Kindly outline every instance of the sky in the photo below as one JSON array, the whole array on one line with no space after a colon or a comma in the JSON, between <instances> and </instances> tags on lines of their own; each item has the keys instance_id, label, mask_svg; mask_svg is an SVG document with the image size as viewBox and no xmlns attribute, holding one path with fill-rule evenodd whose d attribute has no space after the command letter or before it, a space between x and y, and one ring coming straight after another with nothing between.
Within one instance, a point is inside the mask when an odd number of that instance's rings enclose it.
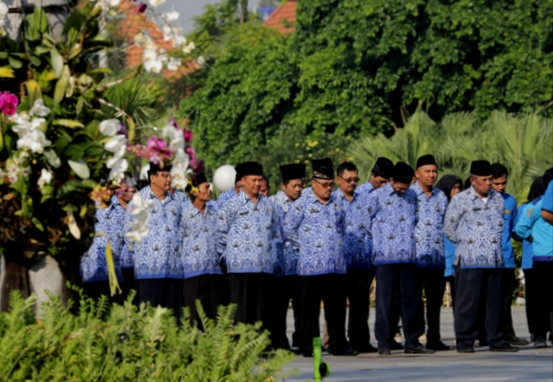
<instances>
[{"instance_id":1,"label":"sky","mask_svg":"<svg viewBox=\"0 0 553 382\"><path fill-rule=\"evenodd\" d=\"M168 11L174 10L180 13L180 17L178 23L183 29L184 33L186 34L193 30L194 26L192 18L203 13L205 5L218 3L221 0L166 0L166 2L157 9ZM259 0L249 0L248 6L251 10L256 6Z\"/></svg>"}]
</instances>

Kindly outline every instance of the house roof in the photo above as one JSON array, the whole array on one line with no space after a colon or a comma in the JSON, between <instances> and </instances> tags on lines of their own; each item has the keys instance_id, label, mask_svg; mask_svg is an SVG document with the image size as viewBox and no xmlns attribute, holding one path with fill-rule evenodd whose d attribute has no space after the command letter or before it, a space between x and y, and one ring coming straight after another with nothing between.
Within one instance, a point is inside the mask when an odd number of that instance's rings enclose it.
<instances>
[{"instance_id":1,"label":"house roof","mask_svg":"<svg viewBox=\"0 0 553 382\"><path fill-rule=\"evenodd\" d=\"M264 23L265 26L277 29L283 34L288 34L293 32L296 19L297 0L288 0L284 2L284 3L277 7Z\"/></svg>"}]
</instances>

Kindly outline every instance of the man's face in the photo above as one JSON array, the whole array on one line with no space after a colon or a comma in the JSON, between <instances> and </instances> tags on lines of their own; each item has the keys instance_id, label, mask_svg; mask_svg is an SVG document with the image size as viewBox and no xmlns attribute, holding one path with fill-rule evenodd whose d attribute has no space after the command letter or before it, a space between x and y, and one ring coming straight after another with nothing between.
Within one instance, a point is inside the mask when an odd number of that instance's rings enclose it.
<instances>
[{"instance_id":1,"label":"man's face","mask_svg":"<svg viewBox=\"0 0 553 382\"><path fill-rule=\"evenodd\" d=\"M124 201L125 203L129 203L134 195L136 191L136 187L127 185L127 183L123 182L116 192L118 197Z\"/></svg>"},{"instance_id":2,"label":"man's face","mask_svg":"<svg viewBox=\"0 0 553 382\"><path fill-rule=\"evenodd\" d=\"M197 199L201 201L206 202L212 199L212 192L211 187L209 182L204 182L199 185L198 186L198 191L195 197Z\"/></svg>"},{"instance_id":3,"label":"man's face","mask_svg":"<svg viewBox=\"0 0 553 382\"><path fill-rule=\"evenodd\" d=\"M337 182L340 189L345 195L352 195L354 192L359 182L358 171L351 171L345 170L341 175L336 177Z\"/></svg>"},{"instance_id":4,"label":"man's face","mask_svg":"<svg viewBox=\"0 0 553 382\"><path fill-rule=\"evenodd\" d=\"M247 175L249 176L245 176L242 178L243 188L244 192L250 196L252 196L256 197L259 195L261 187L263 181L263 177L260 175Z\"/></svg>"},{"instance_id":5,"label":"man's face","mask_svg":"<svg viewBox=\"0 0 553 382\"><path fill-rule=\"evenodd\" d=\"M500 176L502 177L492 179L492 189L496 191L497 192L502 193L505 191L507 183L507 175Z\"/></svg>"},{"instance_id":6,"label":"man's face","mask_svg":"<svg viewBox=\"0 0 553 382\"><path fill-rule=\"evenodd\" d=\"M436 165L423 165L416 169L415 175L420 184L427 187L433 187L436 182L438 173Z\"/></svg>"},{"instance_id":7,"label":"man's face","mask_svg":"<svg viewBox=\"0 0 553 382\"><path fill-rule=\"evenodd\" d=\"M382 177L377 175L374 175L371 171L370 178L370 182L374 189L376 189L385 186L388 181L388 179Z\"/></svg>"},{"instance_id":8,"label":"man's face","mask_svg":"<svg viewBox=\"0 0 553 382\"><path fill-rule=\"evenodd\" d=\"M294 201L300 197L303 189L304 187L304 179L291 179L293 180L289 180L286 184L282 183L281 184L281 188L286 195L290 200Z\"/></svg>"},{"instance_id":9,"label":"man's face","mask_svg":"<svg viewBox=\"0 0 553 382\"><path fill-rule=\"evenodd\" d=\"M399 182L394 181L393 178L390 178L390 184L397 194L398 193L399 195L403 195L407 190L410 186L410 184L407 184Z\"/></svg>"},{"instance_id":10,"label":"man's face","mask_svg":"<svg viewBox=\"0 0 553 382\"><path fill-rule=\"evenodd\" d=\"M334 185L334 181L332 180L327 180L315 178L314 177L312 181L313 191L317 197L325 201L329 199L333 189Z\"/></svg>"},{"instance_id":11,"label":"man's face","mask_svg":"<svg viewBox=\"0 0 553 382\"><path fill-rule=\"evenodd\" d=\"M491 190L492 184L492 175L488 175L490 176L472 176L470 177L470 181L472 186L479 195L481 195L486 196L489 192Z\"/></svg>"},{"instance_id":12,"label":"man's face","mask_svg":"<svg viewBox=\"0 0 553 382\"><path fill-rule=\"evenodd\" d=\"M260 188L259 193L264 196L267 197L269 193L269 189L268 182L265 180L263 180Z\"/></svg>"},{"instance_id":13,"label":"man's face","mask_svg":"<svg viewBox=\"0 0 553 382\"><path fill-rule=\"evenodd\" d=\"M150 177L151 187L152 189L160 191L168 192L171 188L171 177L170 172L166 171L158 171L158 172Z\"/></svg>"}]
</instances>

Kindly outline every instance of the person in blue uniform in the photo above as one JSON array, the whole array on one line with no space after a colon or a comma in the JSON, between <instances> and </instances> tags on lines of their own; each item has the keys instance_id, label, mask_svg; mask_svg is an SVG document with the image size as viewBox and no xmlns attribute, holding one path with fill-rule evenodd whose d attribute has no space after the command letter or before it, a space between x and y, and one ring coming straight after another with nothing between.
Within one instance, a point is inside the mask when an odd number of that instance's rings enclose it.
<instances>
[{"instance_id":1,"label":"person in blue uniform","mask_svg":"<svg viewBox=\"0 0 553 382\"><path fill-rule=\"evenodd\" d=\"M152 202L148 208L149 216L147 235L138 242L133 242L129 236L125 234L125 242L133 254L136 282L138 303L147 302L154 306L159 306L172 309L178 320L181 316L182 302L182 288L183 272L177 237L178 226L181 219L182 205L176 197L169 192L171 185L170 165L160 165L151 163L148 171L149 185L140 190L139 193L143 200ZM127 209L125 225L125 232L130 232L135 217L132 211L136 208L132 200Z\"/></svg>"},{"instance_id":2,"label":"person in blue uniform","mask_svg":"<svg viewBox=\"0 0 553 382\"><path fill-rule=\"evenodd\" d=\"M392 315L392 305L395 294L399 290L401 311L405 344L405 353L412 354L430 354L435 352L430 349L426 349L418 340L416 324L416 299L415 276L416 262L415 229L417 222L417 195L410 187L415 171L407 164L403 162L398 162L392 171L389 183L370 194L368 205L372 228L373 264L377 267L376 274L376 314L375 333L378 343L378 350L380 355L391 355L391 345L390 341L395 324Z\"/></svg>"},{"instance_id":3,"label":"person in blue uniform","mask_svg":"<svg viewBox=\"0 0 553 382\"><path fill-rule=\"evenodd\" d=\"M377 189L386 185L390 177L392 169L395 167L392 161L385 157L378 157L370 173L370 176L368 180L357 188L357 192L364 194L368 194Z\"/></svg>"},{"instance_id":4,"label":"person in blue uniform","mask_svg":"<svg viewBox=\"0 0 553 382\"><path fill-rule=\"evenodd\" d=\"M345 212L345 230L343 237L344 254L348 263L347 284L346 294L349 302L348 329L348 338L352 349L360 353L370 353L378 350L370 344L370 335L368 323L369 315L370 289L375 272L371 262L370 222L367 205L367 195L359 193L356 189L359 179L358 170L354 163L344 162L338 166L336 180L339 186L333 193L334 198L338 201Z\"/></svg>"},{"instance_id":5,"label":"person in blue uniform","mask_svg":"<svg viewBox=\"0 0 553 382\"><path fill-rule=\"evenodd\" d=\"M534 335L540 318L536 316L536 307L541 303L539 299L540 292L535 286L535 279L532 267L533 263L533 249L530 237L523 239L516 235L516 232L513 228L513 236L515 240L522 241L522 258L521 267L524 273L525 287L524 293L525 299L525 308L528 328L533 341L537 340ZM538 177L533 182L528 193L527 202L519 206L517 214L514 223L515 229L523 213L527 212L525 207L538 198L542 197L545 191L545 187L543 177ZM545 338L543 341L534 342L534 347L539 348L546 347Z\"/></svg>"},{"instance_id":6,"label":"person in blue uniform","mask_svg":"<svg viewBox=\"0 0 553 382\"><path fill-rule=\"evenodd\" d=\"M327 158L312 161L313 171L312 188L304 190L301 197L293 203L287 214L283 225L285 236L299 252L297 270L300 280L301 305L300 312L300 352L307 357L313 356L313 337L320 337L319 322L321 297L324 302L324 311L329 337L329 352L334 355L356 355L357 353L350 348L345 335L346 301L346 279L347 267L342 245L342 240L344 229L344 213L339 203L332 195L334 173L332 161Z\"/></svg>"},{"instance_id":7,"label":"person in blue uniform","mask_svg":"<svg viewBox=\"0 0 553 382\"><path fill-rule=\"evenodd\" d=\"M261 320L264 328L270 328L272 315L270 298L272 294L273 275L277 254L273 243L281 238L281 233L277 213L272 202L259 193L262 181L263 168L258 162L246 162L242 164L241 171L243 188L237 196L220 205L217 236L218 240L218 251L227 267L230 290L230 303L237 305L236 321L251 324Z\"/></svg>"},{"instance_id":8,"label":"person in blue uniform","mask_svg":"<svg viewBox=\"0 0 553 382\"><path fill-rule=\"evenodd\" d=\"M547 188L543 198L541 214L542 218L548 223L553 225L553 182L550 182L548 187Z\"/></svg>"},{"instance_id":9,"label":"person in blue uniform","mask_svg":"<svg viewBox=\"0 0 553 382\"><path fill-rule=\"evenodd\" d=\"M434 187L437 180L438 170L437 164L433 155L425 155L418 158L415 174L417 181L410 187L417 194L417 224L415 230L415 235L417 262L415 278L417 290L417 314L419 325L419 334L423 334L425 330L423 291L426 298L426 321L428 329L426 333L426 348L438 351L453 349L441 341L440 328L440 315L445 287L445 279L444 274L445 264L443 222L448 202L447 196L440 190Z\"/></svg>"},{"instance_id":10,"label":"person in blue uniform","mask_svg":"<svg viewBox=\"0 0 553 382\"><path fill-rule=\"evenodd\" d=\"M299 278L297 274L297 265L299 254L297 248L294 248L290 242L286 240L283 244L282 251L282 276L275 278L274 297L275 301L274 305L273 338L274 336L273 347L275 348L290 349L290 344L286 334L286 325L288 308L291 300L294 320L294 332L292 336L292 347L297 347L299 344L300 322L299 313L300 302L299 285ZM280 166L281 178L281 189L274 195L268 198L276 205L279 215L279 222L282 225L288 212L296 200L301 196L304 185L306 170L305 165L301 164L289 164Z\"/></svg>"},{"instance_id":11,"label":"person in blue uniform","mask_svg":"<svg viewBox=\"0 0 553 382\"><path fill-rule=\"evenodd\" d=\"M243 187L242 178L242 174L241 172L243 164L241 163L236 166L235 169L236 173L235 178L235 183L234 187L220 194L217 199L217 203L221 206L229 200L239 195Z\"/></svg>"},{"instance_id":12,"label":"person in blue uniform","mask_svg":"<svg viewBox=\"0 0 553 382\"><path fill-rule=\"evenodd\" d=\"M191 202L184 206L177 236L180 241L180 253L184 272L183 293L185 306L189 308L191 322L198 322L198 315L195 300L199 300L207 318L215 318L218 306L228 304L226 281L220 265L216 239L218 216L217 204L210 202L212 198L211 186L203 172L191 176L186 191Z\"/></svg>"},{"instance_id":13,"label":"person in blue uniform","mask_svg":"<svg viewBox=\"0 0 553 382\"><path fill-rule=\"evenodd\" d=\"M492 165L493 176L492 181L492 189L500 194L504 200L504 221L502 241L502 248L505 268L502 273L503 293L503 305L502 328L506 341L513 345L520 346L528 345L528 341L517 337L514 330L512 318L511 309L516 280L516 276L514 271L515 265L515 257L511 237L514 226L514 222L517 212L517 200L511 195L505 192L508 180L508 171L506 167L498 162Z\"/></svg>"},{"instance_id":14,"label":"person in blue uniform","mask_svg":"<svg viewBox=\"0 0 553 382\"><path fill-rule=\"evenodd\" d=\"M520 220L516 223L515 232L521 238L531 240L533 253L532 263L532 268L536 297L536 301L540 301L535 306L535 314L536 319L534 329L534 346L539 348L546 346L546 337L548 332L553 334L553 284L551 275L553 274L553 226L541 216L543 206L546 202L547 190L544 195L527 204L521 214ZM553 181L549 181L548 190L553 185Z\"/></svg>"},{"instance_id":15,"label":"person in blue uniform","mask_svg":"<svg viewBox=\"0 0 553 382\"><path fill-rule=\"evenodd\" d=\"M455 246L444 234L444 251L445 263L444 276L446 281L449 285L452 302L452 307L454 310L455 300L454 264ZM435 188L436 188L444 192L448 199L448 204L453 197L462 191L463 183L459 177L451 174L446 174L436 184Z\"/></svg>"},{"instance_id":16,"label":"person in blue uniform","mask_svg":"<svg viewBox=\"0 0 553 382\"><path fill-rule=\"evenodd\" d=\"M455 322L456 346L459 353L474 353L474 343L479 331L479 313L481 306L485 304L486 310L485 325L490 351L514 352L519 350L505 341L501 328L502 322L502 286L501 279L504 262L501 245L503 230L504 201L500 194L491 189L492 179L492 167L488 161L480 160L471 162L470 175L471 187L455 196L450 203L446 212L444 227L445 234L456 246L455 260L456 272L456 281Z\"/></svg>"}]
</instances>

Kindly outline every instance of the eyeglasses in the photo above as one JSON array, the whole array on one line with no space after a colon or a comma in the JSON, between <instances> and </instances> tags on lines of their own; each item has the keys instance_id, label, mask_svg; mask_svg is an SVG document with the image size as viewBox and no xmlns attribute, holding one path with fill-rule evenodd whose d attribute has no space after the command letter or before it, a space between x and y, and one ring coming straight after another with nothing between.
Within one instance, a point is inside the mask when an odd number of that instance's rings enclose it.
<instances>
[{"instance_id":1,"label":"eyeglasses","mask_svg":"<svg viewBox=\"0 0 553 382\"><path fill-rule=\"evenodd\" d=\"M334 186L334 182L332 181L327 183L323 183L315 179L312 179L312 180L320 185L324 188L333 188Z\"/></svg>"},{"instance_id":2,"label":"eyeglasses","mask_svg":"<svg viewBox=\"0 0 553 382\"><path fill-rule=\"evenodd\" d=\"M357 183L361 180L360 179L359 177L355 177L347 178L340 177L341 179L347 183Z\"/></svg>"}]
</instances>

